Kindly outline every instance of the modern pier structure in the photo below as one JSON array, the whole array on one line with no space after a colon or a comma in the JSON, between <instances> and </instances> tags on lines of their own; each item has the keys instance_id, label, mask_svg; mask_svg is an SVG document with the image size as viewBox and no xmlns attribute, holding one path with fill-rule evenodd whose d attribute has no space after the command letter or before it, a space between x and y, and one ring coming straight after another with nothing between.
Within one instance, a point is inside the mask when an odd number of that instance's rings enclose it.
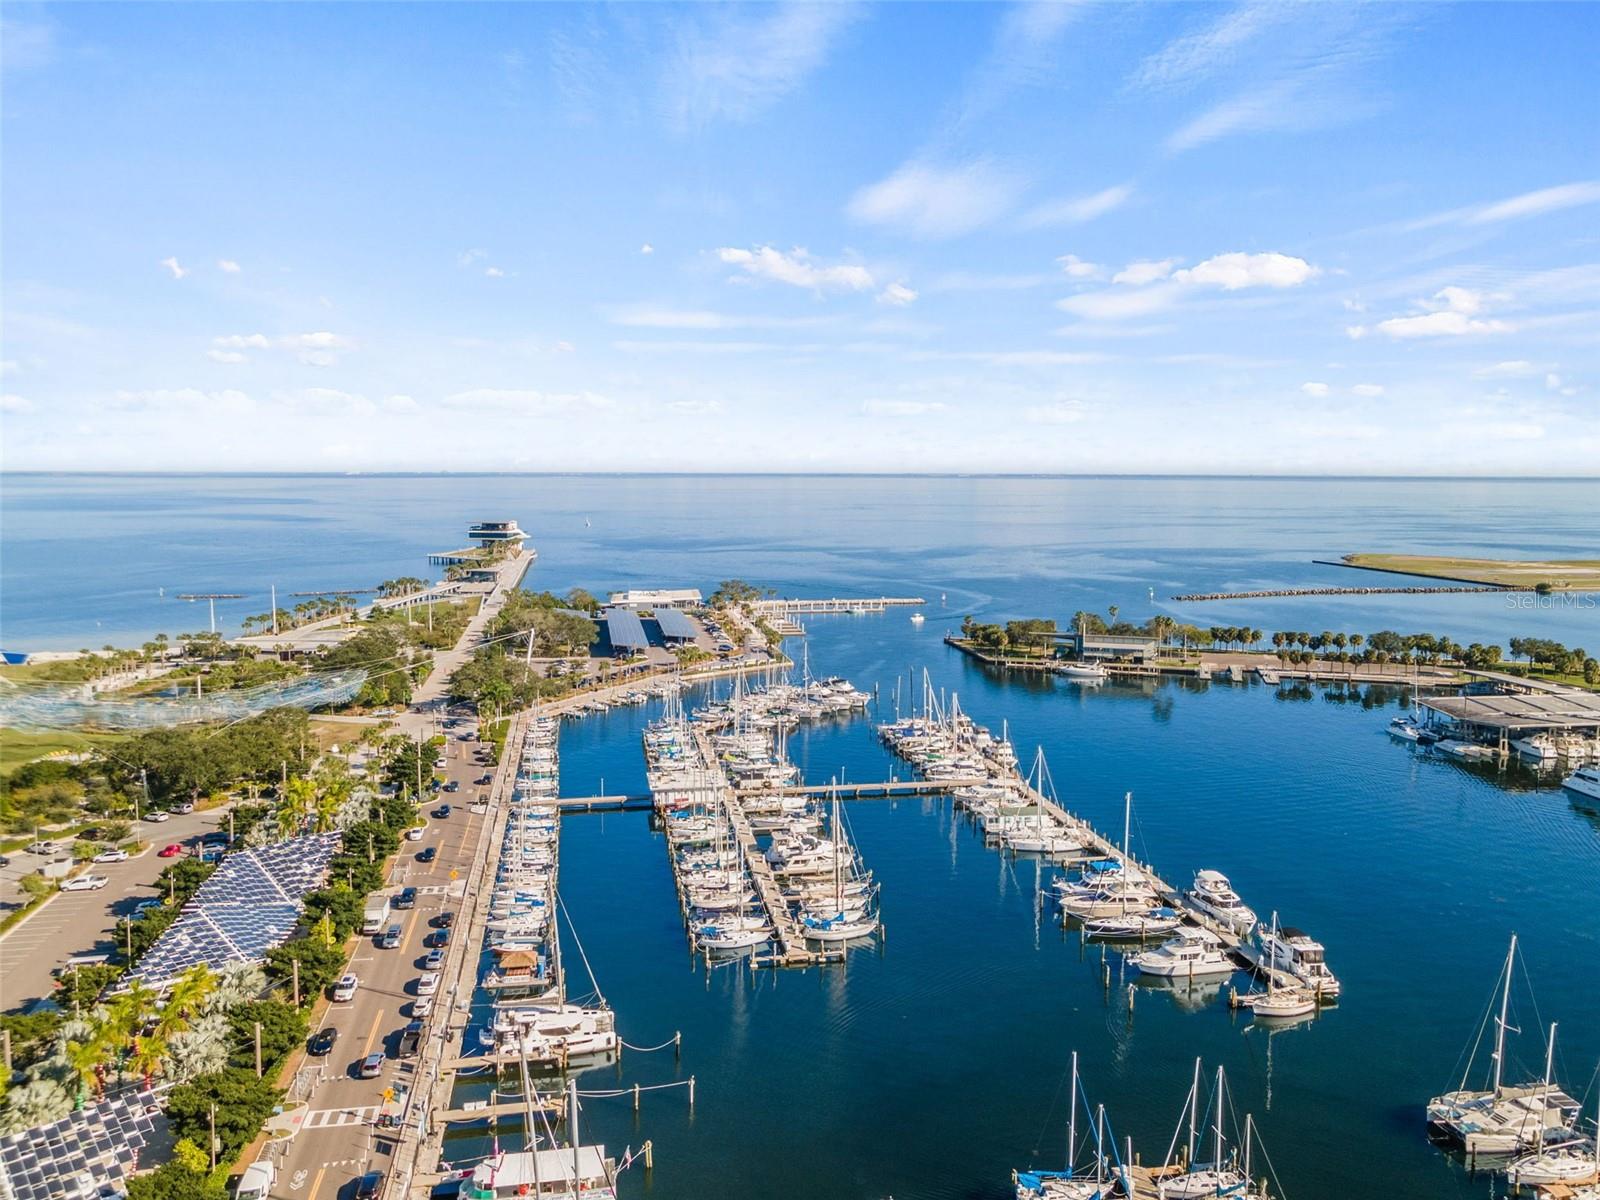
<instances>
[{"instance_id":1,"label":"modern pier structure","mask_svg":"<svg viewBox=\"0 0 1600 1200\"><path fill-rule=\"evenodd\" d=\"M853 613L860 614L882 612L893 606L922 606L926 601L919 597L880 597L862 598L801 598L757 600L750 603L749 608L756 616L783 616L799 614Z\"/></svg>"},{"instance_id":2,"label":"modern pier structure","mask_svg":"<svg viewBox=\"0 0 1600 1200\"><path fill-rule=\"evenodd\" d=\"M509 557L515 558L527 554L536 557L536 552L526 545L528 536L515 520L478 521L468 528L467 537L475 541L476 545L456 550L433 553L428 556L429 564L445 566L487 564L506 551L501 548L509 547Z\"/></svg>"}]
</instances>

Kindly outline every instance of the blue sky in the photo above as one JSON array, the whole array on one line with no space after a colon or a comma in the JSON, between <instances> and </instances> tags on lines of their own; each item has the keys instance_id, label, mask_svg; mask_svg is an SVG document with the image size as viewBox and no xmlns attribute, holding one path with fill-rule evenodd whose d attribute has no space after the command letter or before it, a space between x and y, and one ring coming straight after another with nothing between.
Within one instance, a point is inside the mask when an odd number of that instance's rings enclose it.
<instances>
[{"instance_id":1,"label":"blue sky","mask_svg":"<svg viewBox=\"0 0 1600 1200\"><path fill-rule=\"evenodd\" d=\"M6 4L3 145L4 430L8 468L1172 471L1600 474L1600 7L1585 4L493 5Z\"/></svg>"}]
</instances>

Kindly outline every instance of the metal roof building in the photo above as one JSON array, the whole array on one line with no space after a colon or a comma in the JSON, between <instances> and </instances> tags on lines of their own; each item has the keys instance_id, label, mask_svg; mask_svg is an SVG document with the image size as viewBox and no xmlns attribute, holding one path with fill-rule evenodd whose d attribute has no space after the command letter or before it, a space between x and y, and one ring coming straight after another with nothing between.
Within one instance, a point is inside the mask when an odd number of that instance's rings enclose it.
<instances>
[{"instance_id":1,"label":"metal roof building","mask_svg":"<svg viewBox=\"0 0 1600 1200\"><path fill-rule=\"evenodd\" d=\"M653 611L665 641L694 641L699 635L700 631L693 620L680 610L673 608L658 608Z\"/></svg>"},{"instance_id":2,"label":"metal roof building","mask_svg":"<svg viewBox=\"0 0 1600 1200\"><path fill-rule=\"evenodd\" d=\"M60 1200L64 1197L93 1197L103 1194L125 1194L127 1179L138 1170L140 1154L157 1135L158 1121L165 1138L165 1120L155 1108L155 1094L145 1089L127 1089L45 1125L0 1137L0 1192L10 1200Z\"/></svg>"},{"instance_id":3,"label":"metal roof building","mask_svg":"<svg viewBox=\"0 0 1600 1200\"><path fill-rule=\"evenodd\" d=\"M636 612L626 608L607 608L602 615L613 651L626 652L643 652L650 647L642 622Z\"/></svg>"}]
</instances>

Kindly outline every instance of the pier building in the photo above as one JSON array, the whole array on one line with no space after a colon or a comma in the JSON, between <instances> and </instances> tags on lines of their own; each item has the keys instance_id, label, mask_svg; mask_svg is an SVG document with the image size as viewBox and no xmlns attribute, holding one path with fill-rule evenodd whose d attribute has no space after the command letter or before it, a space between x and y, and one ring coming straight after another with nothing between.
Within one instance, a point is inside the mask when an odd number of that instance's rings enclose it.
<instances>
[{"instance_id":1,"label":"pier building","mask_svg":"<svg viewBox=\"0 0 1600 1200\"><path fill-rule=\"evenodd\" d=\"M1159 639L1145 636L1071 631L1061 631L1049 635L1056 657L1095 661L1130 661L1140 663L1153 663L1159 655Z\"/></svg>"}]
</instances>

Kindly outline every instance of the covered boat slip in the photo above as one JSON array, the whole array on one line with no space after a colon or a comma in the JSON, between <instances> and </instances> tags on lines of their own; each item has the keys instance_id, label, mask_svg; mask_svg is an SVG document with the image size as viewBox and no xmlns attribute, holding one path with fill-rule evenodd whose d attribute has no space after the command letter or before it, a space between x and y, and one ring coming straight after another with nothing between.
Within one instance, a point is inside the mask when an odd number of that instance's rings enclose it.
<instances>
[{"instance_id":1,"label":"covered boat slip","mask_svg":"<svg viewBox=\"0 0 1600 1200\"><path fill-rule=\"evenodd\" d=\"M491 1200L512 1196L551 1197L571 1196L581 1192L589 1196L605 1196L614 1188L615 1163L605 1158L604 1146L585 1145L576 1147L545 1149L534 1152L503 1153L478 1165L469 1184L461 1189L461 1195L476 1200Z\"/></svg>"},{"instance_id":2,"label":"covered boat slip","mask_svg":"<svg viewBox=\"0 0 1600 1200\"><path fill-rule=\"evenodd\" d=\"M1600 694L1576 689L1560 689L1518 693L1470 694L1420 699L1422 707L1457 724L1476 738L1498 744L1503 751L1511 739L1543 732L1569 732L1600 736Z\"/></svg>"}]
</instances>

